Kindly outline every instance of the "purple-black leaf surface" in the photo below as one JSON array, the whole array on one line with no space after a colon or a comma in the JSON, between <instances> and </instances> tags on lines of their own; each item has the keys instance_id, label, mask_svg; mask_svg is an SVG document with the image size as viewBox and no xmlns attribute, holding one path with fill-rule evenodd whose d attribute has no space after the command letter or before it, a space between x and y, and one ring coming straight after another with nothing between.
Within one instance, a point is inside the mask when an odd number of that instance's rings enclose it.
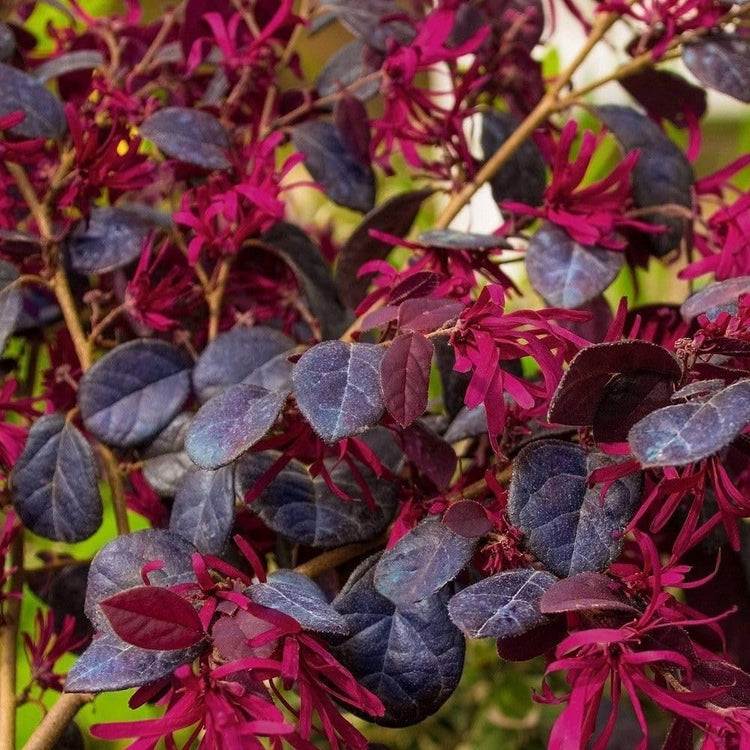
<instances>
[{"instance_id":1,"label":"purple-black leaf surface","mask_svg":"<svg viewBox=\"0 0 750 750\"><path fill-rule=\"evenodd\" d=\"M229 463L237 458L265 435L270 430L287 399L287 392L269 391L259 386L244 383L240 383L227 388L204 404L195 416L188 430L185 441L185 447L189 456L198 466L208 469L214 469Z\"/></svg>"},{"instance_id":2,"label":"purple-black leaf surface","mask_svg":"<svg viewBox=\"0 0 750 750\"><path fill-rule=\"evenodd\" d=\"M328 443L334 443L343 438L362 433L377 423L385 410L380 387L380 363L383 356L383 348L368 344L351 344L340 341L330 341L317 344L304 353L297 363L293 375L294 394L302 414L319 436Z\"/></svg>"},{"instance_id":3,"label":"purple-black leaf surface","mask_svg":"<svg viewBox=\"0 0 750 750\"><path fill-rule=\"evenodd\" d=\"M380 50L385 51L388 39L392 37L402 44L407 44L412 40L414 33L412 27L397 16L404 16L404 9L394 0L326 0L324 6L354 35L361 38L368 44Z\"/></svg>"},{"instance_id":4,"label":"purple-black leaf surface","mask_svg":"<svg viewBox=\"0 0 750 750\"><path fill-rule=\"evenodd\" d=\"M295 619L304 629L322 633L333 633L345 636L349 631L345 618L331 606L322 589L313 580L302 574L290 570L280 569L269 574L266 582L254 584L244 591L252 601L279 611Z\"/></svg>"},{"instance_id":5,"label":"purple-black leaf surface","mask_svg":"<svg viewBox=\"0 0 750 750\"><path fill-rule=\"evenodd\" d=\"M7 261L0 260L0 355L4 349L8 338L14 331L21 315L23 302L23 293L21 288L16 282L20 275L16 267Z\"/></svg>"},{"instance_id":6,"label":"purple-black leaf surface","mask_svg":"<svg viewBox=\"0 0 750 750\"><path fill-rule=\"evenodd\" d=\"M374 585L378 592L398 606L409 606L430 596L456 577L472 558L476 545L476 540L465 537L451 530L436 516L424 520L404 535L398 542L383 553L374 571Z\"/></svg>"},{"instance_id":7,"label":"purple-black leaf surface","mask_svg":"<svg viewBox=\"0 0 750 750\"><path fill-rule=\"evenodd\" d=\"M687 43L684 47L682 58L686 66L702 84L746 103L750 102L750 40L737 34L719 33L699 38Z\"/></svg>"},{"instance_id":8,"label":"purple-black leaf surface","mask_svg":"<svg viewBox=\"0 0 750 750\"><path fill-rule=\"evenodd\" d=\"M152 142L167 155L184 162L212 170L224 170L231 166L226 154L230 146L229 135L216 117L207 112L183 107L167 107L156 112L145 119L139 129L141 135Z\"/></svg>"},{"instance_id":9,"label":"purple-black leaf surface","mask_svg":"<svg viewBox=\"0 0 750 750\"><path fill-rule=\"evenodd\" d=\"M98 487L96 463L92 448L77 428L62 415L54 414L41 417L35 421L29 432L26 444L10 475L11 493L15 509L26 527L38 535L59 541L76 542L86 539L96 532L102 522L102 503Z\"/></svg>"},{"instance_id":10,"label":"purple-black leaf surface","mask_svg":"<svg viewBox=\"0 0 750 750\"><path fill-rule=\"evenodd\" d=\"M621 534L634 513L640 498L642 479L639 472L613 481L602 500L600 484L587 488L587 477L593 470L614 464L613 458L601 453L586 454L580 446L556 440L540 440L527 445L517 455L508 495L508 512L511 522L525 533L527 548L557 576L564 577L587 571L601 571L618 555L622 545Z\"/></svg>"},{"instance_id":11,"label":"purple-black leaf surface","mask_svg":"<svg viewBox=\"0 0 750 750\"><path fill-rule=\"evenodd\" d=\"M233 466L225 467L213 471L196 469L186 474L177 491L171 513L169 529L189 541L203 554L221 555L234 523L235 498L234 475Z\"/></svg>"},{"instance_id":12,"label":"purple-black leaf surface","mask_svg":"<svg viewBox=\"0 0 750 750\"><path fill-rule=\"evenodd\" d=\"M574 241L565 230L549 222L545 222L532 238L525 254L526 270L532 287L552 306L568 308L577 308L595 298L608 287L624 264L624 254L594 246L586 246Z\"/></svg>"},{"instance_id":13,"label":"purple-black leaf surface","mask_svg":"<svg viewBox=\"0 0 750 750\"><path fill-rule=\"evenodd\" d=\"M4 63L0 63L0 118L20 110L25 116L24 120L7 131L13 135L28 139L40 137L45 138L58 138L66 132L67 124L61 100L54 95L35 77Z\"/></svg>"},{"instance_id":14,"label":"purple-black leaf surface","mask_svg":"<svg viewBox=\"0 0 750 750\"><path fill-rule=\"evenodd\" d=\"M558 580L550 572L525 569L500 572L467 587L451 598L448 609L451 620L467 636L473 638L504 638L521 634L544 623L549 618L540 611L539 602L543 593Z\"/></svg>"},{"instance_id":15,"label":"purple-black leaf surface","mask_svg":"<svg viewBox=\"0 0 750 750\"><path fill-rule=\"evenodd\" d=\"M376 723L396 727L415 724L436 711L451 695L459 682L463 666L465 642L461 633L450 621L445 604L450 594L446 589L408 607L398 607L377 592L373 583L374 567L379 559L377 555L366 560L356 569L332 604L344 618L351 634L347 637L330 637L331 651L354 675L362 685L376 694L384 704L387 713Z\"/></svg>"},{"instance_id":16,"label":"purple-black leaf surface","mask_svg":"<svg viewBox=\"0 0 750 750\"><path fill-rule=\"evenodd\" d=\"M190 393L190 362L184 353L172 345L162 341L142 339L120 345L106 354L85 373L79 384L78 401L82 419L87 430L104 443L118 447L131 447L148 441L160 432L178 413Z\"/></svg>"},{"instance_id":17,"label":"purple-black leaf surface","mask_svg":"<svg viewBox=\"0 0 750 750\"><path fill-rule=\"evenodd\" d=\"M691 295L680 307L680 312L685 320L691 320L699 315L704 314L711 320L715 320L718 314L724 310L735 316L738 311L738 298L743 294L750 294L750 276L739 276L712 283Z\"/></svg>"},{"instance_id":18,"label":"purple-black leaf surface","mask_svg":"<svg viewBox=\"0 0 750 750\"><path fill-rule=\"evenodd\" d=\"M163 497L173 497L186 473L195 466L184 449L185 438L193 415L182 411L142 452L143 460L141 469L144 477L157 494Z\"/></svg>"},{"instance_id":19,"label":"purple-black leaf surface","mask_svg":"<svg viewBox=\"0 0 750 750\"><path fill-rule=\"evenodd\" d=\"M632 452L644 467L669 466L680 466L706 458L728 446L750 423L750 380L744 379L736 382L717 392L705 400L697 400L665 407L651 413L634 425L629 432L628 439Z\"/></svg>"},{"instance_id":20,"label":"purple-black leaf surface","mask_svg":"<svg viewBox=\"0 0 750 750\"><path fill-rule=\"evenodd\" d=\"M366 46L364 41L355 39L343 46L329 58L316 78L315 86L319 95L323 97L338 93L343 88L347 88L361 79L365 75L374 71L373 67L367 63L363 54ZM380 87L380 82L376 79L365 84L354 86L351 90L351 94L364 101L375 95Z\"/></svg>"}]
</instances>

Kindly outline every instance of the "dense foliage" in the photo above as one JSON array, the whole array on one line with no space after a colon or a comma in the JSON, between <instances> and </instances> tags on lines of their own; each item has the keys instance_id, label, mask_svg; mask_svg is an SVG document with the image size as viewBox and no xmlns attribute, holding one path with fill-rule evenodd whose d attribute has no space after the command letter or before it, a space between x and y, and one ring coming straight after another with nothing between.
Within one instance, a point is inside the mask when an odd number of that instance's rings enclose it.
<instances>
[{"instance_id":1,"label":"dense foliage","mask_svg":"<svg viewBox=\"0 0 750 750\"><path fill-rule=\"evenodd\" d=\"M750 5L724 0L603 0L594 7L537 0L184 0L149 21L136 0L101 18L70 0L42 43L23 26L35 3L18 2L0 27L0 340L4 348L0 435L3 525L0 540L0 748L13 748L15 708L55 690L62 695L34 735L35 747L51 747L91 694L134 688L130 706L159 703L160 718L96 724L94 737L135 740L132 747L296 747L366 748L366 720L394 728L417 723L440 709L461 681L466 639L492 638L504 661L547 660L534 700L561 706L549 738L550 748L606 747L628 706L646 748L654 710L670 718L664 748L750 747L749 569L747 562L750 507L750 197L738 187L748 155L696 176L707 87L750 102ZM542 53L552 47L563 4L581 27L580 51L569 66L543 76ZM458 231L452 220L486 182L502 213L491 234ZM577 68L615 29L631 35L616 67L576 88ZM66 555L64 545L88 539L114 514L118 532L89 560ZM667 303L644 269L700 288L680 305ZM610 304L602 293L627 278L638 278L648 305ZM32 605L26 583L45 601L34 633L18 632L19 607ZM587 104L587 93L618 80L631 104ZM33 679L21 690L14 669L22 645ZM80 654L66 676L55 665L67 650ZM689 74L665 70L665 62L682 57ZM518 304L525 277L537 296ZM304 207L323 202L329 223ZM304 56L312 50L327 57L321 69ZM130 532L135 513L151 528Z\"/></svg>"}]
</instances>

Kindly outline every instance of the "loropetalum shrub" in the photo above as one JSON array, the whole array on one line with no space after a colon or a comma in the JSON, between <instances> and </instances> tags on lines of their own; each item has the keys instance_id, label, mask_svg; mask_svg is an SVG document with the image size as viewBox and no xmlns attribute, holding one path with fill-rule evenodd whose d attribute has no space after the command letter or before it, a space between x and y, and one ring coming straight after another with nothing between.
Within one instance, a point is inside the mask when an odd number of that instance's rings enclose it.
<instances>
[{"instance_id":1,"label":"loropetalum shrub","mask_svg":"<svg viewBox=\"0 0 750 750\"><path fill-rule=\"evenodd\" d=\"M50 748L90 694L136 687L130 706L158 702L162 718L94 725L93 736L153 746L364 748L368 743L347 712L392 728L413 724L435 712L459 685L467 638L494 638L502 660L547 659L535 700L562 705L548 742L552 748L604 747L617 730L619 704L629 702L647 746L646 706L672 717L664 747L750 748L747 566L737 565L750 514L750 198L737 187L748 156L695 175L708 87L750 102L750 5L713 0L601 2L592 11L566 1L581 27L580 52L567 68L545 79L539 59L556 42L555 8L538 0L323 0L186 0L147 22L137 0L128 0L122 13L97 18L71 0L66 23L48 27L45 54L23 24L34 4L19 2L0 28L0 241L0 338L4 345L0 455L3 473L1 747L14 747L14 708L49 690L63 693L32 741ZM619 275L659 265L701 291L671 305L641 270L642 307L623 299L614 310L602 295ZM503 215L491 235L450 228L457 213L485 182ZM631 34L616 66L582 85L576 71L591 50L609 45L611 28ZM73 544L97 532L105 513L116 518L117 533L88 561L40 545L37 537ZM343 210L329 214L357 225L342 241L340 228L301 219L311 186ZM49 604L31 633L17 632L24 580ZM311 76L305 55L329 28L339 45ZM587 103L586 94L614 79L630 104ZM23 643L33 680L21 690L13 669ZM516 303L524 269L538 304ZM127 509L146 518L153 528L130 533ZM54 666L68 649L80 654L65 677ZM42 558L24 562L24 539ZM665 69L681 57L690 75Z\"/></svg>"}]
</instances>

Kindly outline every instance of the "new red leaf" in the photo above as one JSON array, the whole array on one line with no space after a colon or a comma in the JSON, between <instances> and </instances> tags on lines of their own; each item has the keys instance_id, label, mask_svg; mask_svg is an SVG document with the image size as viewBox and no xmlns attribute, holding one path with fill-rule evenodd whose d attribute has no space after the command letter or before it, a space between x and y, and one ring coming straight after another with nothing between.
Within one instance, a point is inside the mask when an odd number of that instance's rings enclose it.
<instances>
[{"instance_id":1,"label":"new red leaf","mask_svg":"<svg viewBox=\"0 0 750 750\"><path fill-rule=\"evenodd\" d=\"M409 332L399 336L391 343L381 361L380 368L381 383L385 405L388 411L398 423L405 427L415 421L426 409L428 397L428 388L433 348L432 342L422 334L415 332Z\"/></svg>"},{"instance_id":2,"label":"new red leaf","mask_svg":"<svg viewBox=\"0 0 750 750\"><path fill-rule=\"evenodd\" d=\"M154 586L140 586L125 590L101 602L100 606L118 637L136 647L153 650L174 650L190 647L202 639L204 632L198 613L191 604L177 594L165 588Z\"/></svg>"}]
</instances>

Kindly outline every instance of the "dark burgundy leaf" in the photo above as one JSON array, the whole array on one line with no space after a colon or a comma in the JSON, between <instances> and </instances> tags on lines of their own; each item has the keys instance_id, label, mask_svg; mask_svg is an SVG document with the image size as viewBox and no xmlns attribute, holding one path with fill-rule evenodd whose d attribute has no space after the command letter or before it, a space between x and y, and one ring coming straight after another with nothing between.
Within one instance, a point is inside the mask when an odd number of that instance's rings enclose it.
<instances>
[{"instance_id":1,"label":"dark burgundy leaf","mask_svg":"<svg viewBox=\"0 0 750 750\"><path fill-rule=\"evenodd\" d=\"M70 236L68 247L71 265L78 272L84 274L96 274L108 272L128 264L140 256L144 242L150 231L165 225L158 215L137 207L119 208L106 207L92 209L87 223L82 221Z\"/></svg>"},{"instance_id":2,"label":"dark burgundy leaf","mask_svg":"<svg viewBox=\"0 0 750 750\"><path fill-rule=\"evenodd\" d=\"M725 661L717 659L718 660L702 660L695 664L694 678L695 682L695 689L699 690L721 686L729 689L721 695L716 697L713 702L724 708L735 707L746 708L750 703L750 675L735 665Z\"/></svg>"},{"instance_id":3,"label":"dark burgundy leaf","mask_svg":"<svg viewBox=\"0 0 750 750\"><path fill-rule=\"evenodd\" d=\"M443 516L443 523L454 532L466 538L479 538L489 533L493 527L493 525L481 503L473 500L461 500L451 504Z\"/></svg>"},{"instance_id":4,"label":"dark burgundy leaf","mask_svg":"<svg viewBox=\"0 0 750 750\"><path fill-rule=\"evenodd\" d=\"M297 363L293 375L294 394L301 412L319 436L328 443L333 443L343 438L361 433L376 424L383 414L385 408L380 388L380 363L384 352L381 347L368 344L351 344L340 341L330 341L317 344L304 353Z\"/></svg>"},{"instance_id":5,"label":"dark burgundy leaf","mask_svg":"<svg viewBox=\"0 0 750 750\"><path fill-rule=\"evenodd\" d=\"M680 307L680 311L684 319L689 321L702 314L706 315L713 321L721 311L726 311L733 315L738 313L738 298L743 294L750 294L750 276L740 276L712 283L690 296Z\"/></svg>"},{"instance_id":6,"label":"dark burgundy leaf","mask_svg":"<svg viewBox=\"0 0 750 750\"><path fill-rule=\"evenodd\" d=\"M195 470L187 473L177 490L171 513L169 526L170 530L191 542L203 554L219 555L223 552L234 522L235 500L234 471L233 467L223 467L215 471Z\"/></svg>"},{"instance_id":7,"label":"dark burgundy leaf","mask_svg":"<svg viewBox=\"0 0 750 750\"><path fill-rule=\"evenodd\" d=\"M140 586L119 593L100 602L100 607L109 621L113 631L124 641L139 648L156 651L185 649L198 643L203 637L204 633L200 618L193 606L182 597L168 589L155 586Z\"/></svg>"},{"instance_id":8,"label":"dark burgundy leaf","mask_svg":"<svg viewBox=\"0 0 750 750\"><path fill-rule=\"evenodd\" d=\"M182 351L164 341L141 339L122 344L106 354L85 373L79 384L78 401L82 419L88 431L103 442L118 447L131 447L145 442L157 435L179 412L190 392L190 362Z\"/></svg>"},{"instance_id":9,"label":"dark burgundy leaf","mask_svg":"<svg viewBox=\"0 0 750 750\"><path fill-rule=\"evenodd\" d=\"M540 609L545 614L584 611L610 610L622 611L636 615L639 611L631 605L619 594L615 593L613 580L603 574L589 571L574 575L556 582L544 593L540 601Z\"/></svg>"},{"instance_id":10,"label":"dark burgundy leaf","mask_svg":"<svg viewBox=\"0 0 750 750\"><path fill-rule=\"evenodd\" d=\"M422 203L433 192L430 188L411 192L400 193L381 204L368 213L349 238L340 251L335 271L335 280L341 301L350 308L354 308L362 301L368 288L371 275L358 276L360 267L368 261L385 259L394 246L383 241L370 236L369 230L374 229L399 237L405 236L409 231Z\"/></svg>"},{"instance_id":11,"label":"dark burgundy leaf","mask_svg":"<svg viewBox=\"0 0 750 750\"><path fill-rule=\"evenodd\" d=\"M194 465L184 449L184 443L187 432L192 419L192 414L182 412L144 449L142 454L144 458L141 469L144 477L151 487L162 497L173 497L186 474Z\"/></svg>"},{"instance_id":12,"label":"dark burgundy leaf","mask_svg":"<svg viewBox=\"0 0 750 750\"><path fill-rule=\"evenodd\" d=\"M439 287L443 277L439 274L433 271L419 271L410 274L394 285L388 297L389 302L393 305L397 305L407 300L414 298L426 298L431 294Z\"/></svg>"},{"instance_id":13,"label":"dark burgundy leaf","mask_svg":"<svg viewBox=\"0 0 750 750\"><path fill-rule=\"evenodd\" d=\"M701 83L746 103L750 102L750 40L737 34L719 33L699 38L687 43L684 47L682 58L686 66Z\"/></svg>"},{"instance_id":14,"label":"dark burgundy leaf","mask_svg":"<svg viewBox=\"0 0 750 750\"><path fill-rule=\"evenodd\" d=\"M532 238L528 246L525 257L526 268L531 285L545 300L549 305L568 308L577 308L601 294L615 278L624 264L624 254L594 246L586 246L572 240L565 230L549 222L545 222Z\"/></svg>"},{"instance_id":15,"label":"dark burgundy leaf","mask_svg":"<svg viewBox=\"0 0 750 750\"><path fill-rule=\"evenodd\" d=\"M348 465L344 463L336 465L330 460L325 463L335 485L352 500L343 499L334 493L320 476L313 479L304 465L293 459L249 507L252 512L257 513L268 527L296 543L325 548L372 539L385 529L396 513L397 489L395 483L382 478L376 478L370 470L358 463L357 468L367 486L374 501L374 507L370 506L364 496L364 492ZM237 464L236 481L238 494L244 496L271 465L278 454L246 454Z\"/></svg>"},{"instance_id":16,"label":"dark burgundy leaf","mask_svg":"<svg viewBox=\"0 0 750 750\"><path fill-rule=\"evenodd\" d=\"M619 82L628 93L642 105L651 118L666 119L679 127L687 126L686 111L699 120L706 112L706 91L688 82L680 75L670 71L651 68L621 78Z\"/></svg>"},{"instance_id":17,"label":"dark burgundy leaf","mask_svg":"<svg viewBox=\"0 0 750 750\"><path fill-rule=\"evenodd\" d=\"M350 151L336 127L329 123L317 120L307 122L294 127L292 133L292 141L296 149L304 154L304 163L313 178L323 189L326 194L333 202L356 211L367 212L373 208L375 200L375 180L373 171L369 164L362 164L357 156Z\"/></svg>"},{"instance_id":18,"label":"dark burgundy leaf","mask_svg":"<svg viewBox=\"0 0 750 750\"><path fill-rule=\"evenodd\" d=\"M418 298L414 298L404 301L400 306L398 312L398 319L399 327L403 330L419 331L427 333L438 329L451 320L457 318L464 309L464 305L458 301L446 299Z\"/></svg>"},{"instance_id":19,"label":"dark burgundy leaf","mask_svg":"<svg viewBox=\"0 0 750 750\"><path fill-rule=\"evenodd\" d=\"M370 165L370 145L371 137L369 120L367 110L360 100L353 95L344 93L337 98L333 111L333 119L342 141L348 150L362 165Z\"/></svg>"},{"instance_id":20,"label":"dark burgundy leaf","mask_svg":"<svg viewBox=\"0 0 750 750\"><path fill-rule=\"evenodd\" d=\"M22 311L23 297L22 289L17 282L20 275L16 267L7 261L0 260L0 355L4 349L8 338L15 330Z\"/></svg>"},{"instance_id":21,"label":"dark burgundy leaf","mask_svg":"<svg viewBox=\"0 0 750 750\"><path fill-rule=\"evenodd\" d=\"M688 719L678 716L672 723L662 746L662 750L694 750L695 745L694 740L694 735L695 727Z\"/></svg>"},{"instance_id":22,"label":"dark burgundy leaf","mask_svg":"<svg viewBox=\"0 0 750 750\"><path fill-rule=\"evenodd\" d=\"M411 462L430 479L438 489L445 489L449 486L456 469L458 459L451 445L441 438L436 432L420 421L416 421L404 430L403 435L404 450Z\"/></svg>"},{"instance_id":23,"label":"dark burgundy leaf","mask_svg":"<svg viewBox=\"0 0 750 750\"><path fill-rule=\"evenodd\" d=\"M195 416L188 430L185 442L185 448L189 456L198 466L208 469L214 469L233 461L268 433L275 422L286 401L288 393L267 390L259 386L241 383L227 388L204 404Z\"/></svg>"},{"instance_id":24,"label":"dark burgundy leaf","mask_svg":"<svg viewBox=\"0 0 750 750\"><path fill-rule=\"evenodd\" d=\"M205 401L211 398L227 387L241 382L273 358L286 352L294 347L294 341L278 330L263 326L250 327L238 326L223 333L206 346L195 365L192 374L193 387L201 400Z\"/></svg>"},{"instance_id":25,"label":"dark burgundy leaf","mask_svg":"<svg viewBox=\"0 0 750 750\"><path fill-rule=\"evenodd\" d=\"M91 446L74 425L58 413L38 418L30 429L26 444L10 475L11 493L15 509L25 525L36 534L59 541L76 542L89 538L98 530L102 521L102 503L98 487L96 462Z\"/></svg>"},{"instance_id":26,"label":"dark burgundy leaf","mask_svg":"<svg viewBox=\"0 0 750 750\"><path fill-rule=\"evenodd\" d=\"M356 39L342 47L330 57L320 72L315 82L315 86L320 96L325 97L336 94L341 90L351 86L350 92L360 100L365 101L375 95L380 87L380 81L376 79L362 85L352 86L364 76L372 72L374 68L366 62L363 53L366 45L362 40Z\"/></svg>"},{"instance_id":27,"label":"dark burgundy leaf","mask_svg":"<svg viewBox=\"0 0 750 750\"><path fill-rule=\"evenodd\" d=\"M25 114L25 119L8 130L11 134L28 139L40 137L47 138L58 138L67 131L67 123L61 101L33 76L0 62L0 118L20 110Z\"/></svg>"},{"instance_id":28,"label":"dark burgundy leaf","mask_svg":"<svg viewBox=\"0 0 750 750\"><path fill-rule=\"evenodd\" d=\"M143 649L127 644L111 631L97 637L75 663L68 673L64 688L66 692L103 692L121 690L151 683L172 673L178 666L192 662L200 654L202 643L187 649L160 651Z\"/></svg>"},{"instance_id":29,"label":"dark burgundy leaf","mask_svg":"<svg viewBox=\"0 0 750 750\"><path fill-rule=\"evenodd\" d=\"M527 138L490 180L493 196L496 202L510 200L536 206L541 205L546 185L546 169L544 159L535 143ZM511 114L498 111L491 111L483 113L482 122L481 146L485 160L489 159L502 145L518 127L519 123Z\"/></svg>"},{"instance_id":30,"label":"dark burgundy leaf","mask_svg":"<svg viewBox=\"0 0 750 750\"><path fill-rule=\"evenodd\" d=\"M433 349L431 341L420 333L408 332L400 335L391 342L380 362L380 379L385 406L390 414L401 426L406 427L423 414L427 406L429 381Z\"/></svg>"},{"instance_id":31,"label":"dark burgundy leaf","mask_svg":"<svg viewBox=\"0 0 750 750\"><path fill-rule=\"evenodd\" d=\"M539 602L543 593L558 580L549 572L526 569L520 569L501 572L467 587L454 596L448 604L450 618L466 636L473 638L505 638L519 635L544 623L549 618L540 611Z\"/></svg>"},{"instance_id":32,"label":"dark burgundy leaf","mask_svg":"<svg viewBox=\"0 0 750 750\"><path fill-rule=\"evenodd\" d=\"M507 661L516 662L527 661L542 655L557 645L567 634L564 618L558 616L550 618L542 624L532 628L517 636L511 636L497 640L497 652L499 657Z\"/></svg>"},{"instance_id":33,"label":"dark burgundy leaf","mask_svg":"<svg viewBox=\"0 0 750 750\"><path fill-rule=\"evenodd\" d=\"M217 118L207 112L183 107L167 107L156 112L145 119L139 129L142 136L152 142L162 151L169 156L184 162L212 170L224 170L231 166L226 154L230 147L229 136Z\"/></svg>"},{"instance_id":34,"label":"dark burgundy leaf","mask_svg":"<svg viewBox=\"0 0 750 750\"><path fill-rule=\"evenodd\" d=\"M508 496L508 512L511 522L525 533L527 548L551 571L562 578L582 572L603 570L618 555L622 546L622 533L633 515L640 499L642 479L639 473L628 475L612 482L602 501L600 484L587 488L587 477L593 470L614 464L612 457L599 453L587 454L577 445L556 440L540 440L527 445L517 454Z\"/></svg>"},{"instance_id":35,"label":"dark burgundy leaf","mask_svg":"<svg viewBox=\"0 0 750 750\"><path fill-rule=\"evenodd\" d=\"M42 83L69 73L84 70L91 70L103 66L104 60L102 53L96 50L73 50L48 60L34 70L34 76Z\"/></svg>"},{"instance_id":36,"label":"dark burgundy leaf","mask_svg":"<svg viewBox=\"0 0 750 750\"><path fill-rule=\"evenodd\" d=\"M470 233L449 229L427 231L419 235L418 240L421 244L437 249L452 250L477 250L481 251L509 247L507 240L502 237Z\"/></svg>"},{"instance_id":37,"label":"dark burgundy leaf","mask_svg":"<svg viewBox=\"0 0 750 750\"><path fill-rule=\"evenodd\" d=\"M388 39L392 37L402 44L408 44L414 36L414 32L410 24L396 19L385 21L380 19L393 16L404 16L404 9L394 0L326 0L324 6L352 33L361 38L368 44L380 50L385 51Z\"/></svg>"},{"instance_id":38,"label":"dark burgundy leaf","mask_svg":"<svg viewBox=\"0 0 750 750\"><path fill-rule=\"evenodd\" d=\"M449 620L445 604L450 594L447 588L416 604L404 608L398 607L377 592L373 583L374 567L378 561L377 555L366 560L356 569L331 605L344 616L351 635L347 637L330 637L331 651L354 675L360 683L379 697L386 709L385 716L375 721L386 726L400 727L415 724L436 711L451 695L459 682L463 666L465 642L459 630Z\"/></svg>"},{"instance_id":39,"label":"dark burgundy leaf","mask_svg":"<svg viewBox=\"0 0 750 750\"><path fill-rule=\"evenodd\" d=\"M681 377L681 367L676 358L665 348L645 341L627 340L592 345L582 350L575 356L560 382L551 401L547 418L552 423L578 425L594 425L596 440L613 441L624 440L630 427L644 415L668 403L676 381Z\"/></svg>"},{"instance_id":40,"label":"dark burgundy leaf","mask_svg":"<svg viewBox=\"0 0 750 750\"><path fill-rule=\"evenodd\" d=\"M400 607L407 607L432 595L457 576L472 558L476 545L476 541L456 533L449 528L437 517L431 517L422 521L401 538L395 545L384 552L375 568L374 585L378 592Z\"/></svg>"},{"instance_id":41,"label":"dark burgundy leaf","mask_svg":"<svg viewBox=\"0 0 750 750\"><path fill-rule=\"evenodd\" d=\"M633 195L638 208L647 208L669 204L674 204L692 208L692 197L693 171L685 155L652 120L630 108L617 105L596 106L595 113L614 134L625 153L638 149L641 153L632 174ZM674 249L679 243L685 231L686 219L656 212L643 217L645 221L657 225L666 226L668 231L664 233L649 235L647 239L654 253L660 257Z\"/></svg>"},{"instance_id":42,"label":"dark burgundy leaf","mask_svg":"<svg viewBox=\"0 0 750 750\"><path fill-rule=\"evenodd\" d=\"M632 452L644 467L669 466L680 466L706 458L729 445L745 428L750 422L750 380L741 380L716 393L706 400L668 406L650 413L631 428L628 437Z\"/></svg>"},{"instance_id":43,"label":"dark burgundy leaf","mask_svg":"<svg viewBox=\"0 0 750 750\"><path fill-rule=\"evenodd\" d=\"M306 576L291 570L282 570L273 571L269 576L266 583L257 583L246 589L247 596L257 603L284 613L295 619L304 629L316 632L346 635L349 631L345 618L331 606L321 588L312 580Z\"/></svg>"},{"instance_id":44,"label":"dark burgundy leaf","mask_svg":"<svg viewBox=\"0 0 750 750\"><path fill-rule=\"evenodd\" d=\"M166 530L148 529L117 537L108 543L96 553L91 563L86 594L85 611L97 631L110 632L109 622L100 609L99 602L125 590L143 585L142 569L145 564L154 561L163 561L163 567L149 571L148 578L152 586L167 587L196 580L190 557L196 552L195 547L177 534Z\"/></svg>"}]
</instances>

